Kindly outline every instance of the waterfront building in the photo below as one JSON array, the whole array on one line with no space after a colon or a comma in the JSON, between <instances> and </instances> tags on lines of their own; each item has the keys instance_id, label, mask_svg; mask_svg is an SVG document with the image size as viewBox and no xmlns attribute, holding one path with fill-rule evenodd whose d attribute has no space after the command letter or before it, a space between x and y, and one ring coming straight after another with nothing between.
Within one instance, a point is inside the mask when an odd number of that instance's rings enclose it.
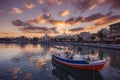
<instances>
[{"instance_id":1,"label":"waterfront building","mask_svg":"<svg viewBox=\"0 0 120 80\"><path fill-rule=\"evenodd\" d=\"M97 35L97 33L93 33L91 36L91 41L95 42L99 42L100 40L100 39Z\"/></svg>"},{"instance_id":2,"label":"waterfront building","mask_svg":"<svg viewBox=\"0 0 120 80\"><path fill-rule=\"evenodd\" d=\"M113 24L112 24L108 27L110 27L110 37L114 38L115 39L120 38L120 22L117 23Z\"/></svg>"},{"instance_id":3,"label":"waterfront building","mask_svg":"<svg viewBox=\"0 0 120 80\"><path fill-rule=\"evenodd\" d=\"M49 37L46 33L42 38L42 40L47 41L51 40L50 39L50 35Z\"/></svg>"},{"instance_id":4,"label":"waterfront building","mask_svg":"<svg viewBox=\"0 0 120 80\"><path fill-rule=\"evenodd\" d=\"M81 32L80 35L84 41L91 41L91 33L89 32Z\"/></svg>"},{"instance_id":5,"label":"waterfront building","mask_svg":"<svg viewBox=\"0 0 120 80\"><path fill-rule=\"evenodd\" d=\"M103 35L105 38L109 37L109 32L107 28L104 28L101 30Z\"/></svg>"}]
</instances>

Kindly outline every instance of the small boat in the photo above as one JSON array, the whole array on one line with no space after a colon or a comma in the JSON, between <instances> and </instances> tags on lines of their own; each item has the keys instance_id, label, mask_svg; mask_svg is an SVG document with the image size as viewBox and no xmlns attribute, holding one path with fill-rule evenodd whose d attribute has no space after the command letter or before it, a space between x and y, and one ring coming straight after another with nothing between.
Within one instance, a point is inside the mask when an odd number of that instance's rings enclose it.
<instances>
[{"instance_id":1,"label":"small boat","mask_svg":"<svg viewBox=\"0 0 120 80\"><path fill-rule=\"evenodd\" d=\"M57 62L65 65L69 67L82 69L89 70L101 71L102 70L104 66L107 61L107 59L99 60L86 61L88 60L86 59L82 59L82 56L76 55L72 56L74 57L72 58L69 57L69 59L62 55L63 53L58 54L58 53L53 52L52 55L52 60L57 61Z\"/></svg>"},{"instance_id":2,"label":"small boat","mask_svg":"<svg viewBox=\"0 0 120 80\"><path fill-rule=\"evenodd\" d=\"M52 74L54 75L60 80L89 80L87 79L92 80L103 80L103 78L100 73L101 72L95 71L87 70L72 68L73 67L68 67L55 61L52 61L52 67L53 65Z\"/></svg>"}]
</instances>

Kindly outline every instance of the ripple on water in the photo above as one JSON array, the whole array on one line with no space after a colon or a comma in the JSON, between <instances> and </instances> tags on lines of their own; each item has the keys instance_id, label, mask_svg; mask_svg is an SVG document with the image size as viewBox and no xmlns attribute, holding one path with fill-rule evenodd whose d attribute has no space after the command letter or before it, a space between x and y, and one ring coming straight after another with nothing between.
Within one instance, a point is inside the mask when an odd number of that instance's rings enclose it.
<instances>
[{"instance_id":1,"label":"ripple on water","mask_svg":"<svg viewBox=\"0 0 120 80\"><path fill-rule=\"evenodd\" d=\"M120 80L120 70L115 68L109 67L107 68L105 68L105 69L101 71L101 74L105 80Z\"/></svg>"}]
</instances>

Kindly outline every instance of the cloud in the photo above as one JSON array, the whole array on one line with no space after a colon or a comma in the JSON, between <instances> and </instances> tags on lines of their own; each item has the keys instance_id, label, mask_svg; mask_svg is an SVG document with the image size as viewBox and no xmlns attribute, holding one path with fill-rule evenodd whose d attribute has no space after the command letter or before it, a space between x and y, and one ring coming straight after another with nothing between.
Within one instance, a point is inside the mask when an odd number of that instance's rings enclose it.
<instances>
[{"instance_id":1,"label":"cloud","mask_svg":"<svg viewBox=\"0 0 120 80\"><path fill-rule=\"evenodd\" d=\"M27 9L31 9L34 8L34 4L25 4L25 6Z\"/></svg>"},{"instance_id":2,"label":"cloud","mask_svg":"<svg viewBox=\"0 0 120 80\"><path fill-rule=\"evenodd\" d=\"M39 3L42 4L46 1L44 0L38 0Z\"/></svg>"},{"instance_id":3,"label":"cloud","mask_svg":"<svg viewBox=\"0 0 120 80\"><path fill-rule=\"evenodd\" d=\"M90 10L94 9L97 5L98 4L96 4L93 5L89 8L87 9Z\"/></svg>"},{"instance_id":4,"label":"cloud","mask_svg":"<svg viewBox=\"0 0 120 80\"><path fill-rule=\"evenodd\" d=\"M70 18L66 20L66 23L73 25L78 23L85 22L91 22L98 19L108 15L108 14L106 15L104 15L100 13L95 13L97 14L93 14L89 16L82 16L84 17L81 16ZM111 14L109 14L109 15L110 15Z\"/></svg>"},{"instance_id":5,"label":"cloud","mask_svg":"<svg viewBox=\"0 0 120 80\"><path fill-rule=\"evenodd\" d=\"M78 27L76 28L72 28L68 30L72 32L73 32L85 30L84 29L83 27Z\"/></svg>"},{"instance_id":6,"label":"cloud","mask_svg":"<svg viewBox=\"0 0 120 80\"><path fill-rule=\"evenodd\" d=\"M120 15L111 15L113 16L104 17L100 19L99 19L94 22L96 26L104 25L110 23L111 23L118 20L120 21Z\"/></svg>"},{"instance_id":7,"label":"cloud","mask_svg":"<svg viewBox=\"0 0 120 80\"><path fill-rule=\"evenodd\" d=\"M84 31L88 31L97 29L99 27L95 26L86 26L84 29Z\"/></svg>"},{"instance_id":8,"label":"cloud","mask_svg":"<svg viewBox=\"0 0 120 80\"><path fill-rule=\"evenodd\" d=\"M110 13L104 14L98 13L90 15L91 16L85 16L83 20L83 22L88 22L96 20L102 18L110 16L114 13L112 12L108 12ZM81 20L81 19L80 18L80 20Z\"/></svg>"},{"instance_id":9,"label":"cloud","mask_svg":"<svg viewBox=\"0 0 120 80\"><path fill-rule=\"evenodd\" d=\"M75 8L80 10L82 12L89 10L91 10L97 7L97 6L106 5L110 7L111 5L111 8L115 9L119 9L120 8L119 1L120 0L39 0L37 1L41 4L47 4L48 6L52 6L57 4L58 5L69 3L74 5L72 6L75 7Z\"/></svg>"},{"instance_id":10,"label":"cloud","mask_svg":"<svg viewBox=\"0 0 120 80\"><path fill-rule=\"evenodd\" d=\"M25 23L21 20L17 19L19 20L16 20L12 21L12 24L15 26L21 26L23 27L27 24Z\"/></svg>"},{"instance_id":11,"label":"cloud","mask_svg":"<svg viewBox=\"0 0 120 80\"><path fill-rule=\"evenodd\" d=\"M54 6L58 5L62 5L63 4L63 0L38 0L38 2L41 6L42 7L42 11L45 13L52 9Z\"/></svg>"},{"instance_id":12,"label":"cloud","mask_svg":"<svg viewBox=\"0 0 120 80\"><path fill-rule=\"evenodd\" d=\"M19 26L25 26L23 24L29 25L40 24L49 23L49 21L51 18L51 14L42 14L44 15L40 15L35 18L29 20L25 22L22 22L24 21L17 19L19 20L16 20L12 21L13 24L17 26L21 25Z\"/></svg>"},{"instance_id":13,"label":"cloud","mask_svg":"<svg viewBox=\"0 0 120 80\"><path fill-rule=\"evenodd\" d=\"M51 18L51 14L44 14L41 16L45 19L50 19Z\"/></svg>"},{"instance_id":14,"label":"cloud","mask_svg":"<svg viewBox=\"0 0 120 80\"><path fill-rule=\"evenodd\" d=\"M42 15L38 16L35 20L38 21L36 22L41 24L42 23L46 23L48 21L43 17L45 16L40 16Z\"/></svg>"},{"instance_id":15,"label":"cloud","mask_svg":"<svg viewBox=\"0 0 120 80\"><path fill-rule=\"evenodd\" d=\"M21 35L19 32L0 32L0 38L11 37L17 37Z\"/></svg>"},{"instance_id":16,"label":"cloud","mask_svg":"<svg viewBox=\"0 0 120 80\"><path fill-rule=\"evenodd\" d=\"M66 20L66 23L69 24L73 25L79 23L79 25L82 21L82 23L85 22L83 23L88 22L93 22L102 18L111 16L113 13L114 12L110 12L106 14L104 14L98 13L87 16L85 16L81 17L83 16L73 17Z\"/></svg>"},{"instance_id":17,"label":"cloud","mask_svg":"<svg viewBox=\"0 0 120 80\"><path fill-rule=\"evenodd\" d=\"M3 10L0 10L0 13L3 13Z\"/></svg>"},{"instance_id":18,"label":"cloud","mask_svg":"<svg viewBox=\"0 0 120 80\"><path fill-rule=\"evenodd\" d=\"M18 20L11 21L13 22L11 23L15 26L21 26L19 27L18 27L20 31L22 31L24 33L43 33L41 34L46 33L51 33L49 34L54 33L58 33L58 30L57 32L56 27L49 28L47 27L40 27L32 25L28 22L23 22L23 21L18 19Z\"/></svg>"},{"instance_id":19,"label":"cloud","mask_svg":"<svg viewBox=\"0 0 120 80\"><path fill-rule=\"evenodd\" d=\"M82 20L82 17L80 16L78 17L74 17L70 18L65 21L67 25L68 24L71 25L71 26L76 24L79 23L79 25Z\"/></svg>"},{"instance_id":20,"label":"cloud","mask_svg":"<svg viewBox=\"0 0 120 80\"><path fill-rule=\"evenodd\" d=\"M58 3L59 0L48 0L49 2L55 4L53 3Z\"/></svg>"},{"instance_id":21,"label":"cloud","mask_svg":"<svg viewBox=\"0 0 120 80\"><path fill-rule=\"evenodd\" d=\"M93 14L87 17L86 17L84 21L86 22L91 21L93 21L100 18L104 17L106 15L104 15L100 13L96 13L98 14Z\"/></svg>"},{"instance_id":22,"label":"cloud","mask_svg":"<svg viewBox=\"0 0 120 80\"><path fill-rule=\"evenodd\" d=\"M103 24L107 23L106 24L110 21L113 21L113 17L115 21L116 20L120 18L119 17L118 14L116 18L115 16L117 15L113 15L112 16L113 12L108 12L110 13L104 14L98 13L87 16L82 17L82 16L75 17L69 18L68 19L64 21L62 20L58 20L52 19L51 15L49 14L45 14L41 15L34 19L28 21L28 23L32 24L36 24L40 23L38 24L45 23L46 23L54 25L56 27L67 27L70 26L68 27L75 25L75 24L79 24L85 22L83 23L88 22L94 22L95 24L99 24L101 22L102 24L104 20L105 23ZM106 23L105 21L106 19Z\"/></svg>"},{"instance_id":23,"label":"cloud","mask_svg":"<svg viewBox=\"0 0 120 80\"><path fill-rule=\"evenodd\" d=\"M33 0L25 0L25 6L27 9L31 9L35 7L35 6L32 1Z\"/></svg>"},{"instance_id":24,"label":"cloud","mask_svg":"<svg viewBox=\"0 0 120 80\"><path fill-rule=\"evenodd\" d=\"M64 17L69 15L70 14L69 10L66 10L62 11L59 13L61 17L62 15Z\"/></svg>"},{"instance_id":25,"label":"cloud","mask_svg":"<svg viewBox=\"0 0 120 80\"><path fill-rule=\"evenodd\" d=\"M99 13L93 14L85 18L83 22L92 22L97 26L104 25L115 21L120 19L120 15L114 15L113 12L108 12L110 13L104 14Z\"/></svg>"},{"instance_id":26,"label":"cloud","mask_svg":"<svg viewBox=\"0 0 120 80\"><path fill-rule=\"evenodd\" d=\"M107 4L111 4L111 9L120 9L120 0L105 0L106 5Z\"/></svg>"},{"instance_id":27,"label":"cloud","mask_svg":"<svg viewBox=\"0 0 120 80\"><path fill-rule=\"evenodd\" d=\"M53 25L58 28L61 27L62 28L66 27L70 27L72 25L70 24L65 22L65 21L60 20L56 20L50 19L52 20L48 20L48 23Z\"/></svg>"},{"instance_id":28,"label":"cloud","mask_svg":"<svg viewBox=\"0 0 120 80\"><path fill-rule=\"evenodd\" d=\"M73 28L68 30L68 31L73 32L78 31L76 32L81 31L86 31L95 30L97 27L98 26L110 23L120 19L120 15L114 15L113 12L108 12L110 13L104 14L98 13L87 16L81 16L68 18L67 20L57 20L52 18L51 14L46 14L40 15L33 19L27 20L29 21L24 22L20 20L16 20L12 22L14 24L12 25L18 26L22 26L22 29L19 29L23 32L24 30L24 32L43 33L47 32L50 33L56 33L54 32L58 33L58 32L60 33L61 31L60 30L64 29L64 27L68 27L70 28L75 25L77 24L81 25L79 24L84 23L92 22L94 26L88 26L83 28L79 27L81 28ZM45 28L40 27L42 28L40 28L33 25L38 24L47 24L45 23L50 24L51 24L57 29L53 29L55 30L49 28L49 29L45 27Z\"/></svg>"},{"instance_id":29,"label":"cloud","mask_svg":"<svg viewBox=\"0 0 120 80\"><path fill-rule=\"evenodd\" d=\"M27 22L32 25L35 24L43 24L47 22L48 21L43 18L43 17L39 16L35 19L32 19Z\"/></svg>"},{"instance_id":30,"label":"cloud","mask_svg":"<svg viewBox=\"0 0 120 80\"><path fill-rule=\"evenodd\" d=\"M34 24L38 23L36 19L30 19L32 20L28 20L28 22L30 25L34 25Z\"/></svg>"},{"instance_id":31,"label":"cloud","mask_svg":"<svg viewBox=\"0 0 120 80\"><path fill-rule=\"evenodd\" d=\"M7 35L11 33L14 33L12 32L0 32L0 34L5 35L3 34Z\"/></svg>"},{"instance_id":32,"label":"cloud","mask_svg":"<svg viewBox=\"0 0 120 80\"><path fill-rule=\"evenodd\" d=\"M51 28L43 27L29 26L29 27L20 28L20 32L21 31L24 33L43 33L41 34L50 33L48 34L55 33L59 33L57 32L55 27Z\"/></svg>"},{"instance_id":33,"label":"cloud","mask_svg":"<svg viewBox=\"0 0 120 80\"><path fill-rule=\"evenodd\" d=\"M25 10L34 8L35 6L32 1L33 0L24 0L25 2L25 7L21 8L15 7L13 7L11 13L18 14L20 14L24 12L22 11L26 11Z\"/></svg>"},{"instance_id":34,"label":"cloud","mask_svg":"<svg viewBox=\"0 0 120 80\"><path fill-rule=\"evenodd\" d=\"M23 13L22 9L16 7L12 8L11 14L12 13L19 14Z\"/></svg>"},{"instance_id":35,"label":"cloud","mask_svg":"<svg viewBox=\"0 0 120 80\"><path fill-rule=\"evenodd\" d=\"M73 4L74 7L75 5L75 8L81 10L83 12L87 10L90 10L96 7L97 3L98 0L76 0Z\"/></svg>"},{"instance_id":36,"label":"cloud","mask_svg":"<svg viewBox=\"0 0 120 80\"><path fill-rule=\"evenodd\" d=\"M32 25L35 24L42 24L46 23L54 25L56 27L70 27L76 24L79 24L84 22L84 23L88 22L92 22L96 24L94 25L98 25L99 23L103 23L103 19L105 19L104 22L105 22L104 25L106 22L107 25L108 21L107 23L108 19L107 20L105 23L106 18L108 18L109 18L109 20L110 22L110 20L113 21L111 17L110 19L109 17L111 16L111 15L116 16L112 14L114 13L112 12L108 12L110 13L104 14L98 13L87 16L81 16L68 18L68 19L64 21L65 20L58 20L52 19L51 15L49 14L47 14L39 15L37 18L29 20L28 23ZM118 17L113 17L116 18L120 18ZM116 20L115 18L114 20Z\"/></svg>"},{"instance_id":37,"label":"cloud","mask_svg":"<svg viewBox=\"0 0 120 80\"><path fill-rule=\"evenodd\" d=\"M72 28L67 31L74 32L81 32L85 31L85 32L94 30L98 27L94 26L85 26L87 27L82 27Z\"/></svg>"},{"instance_id":38,"label":"cloud","mask_svg":"<svg viewBox=\"0 0 120 80\"><path fill-rule=\"evenodd\" d=\"M37 1L41 4L50 4L51 5L52 4L56 4L61 5L62 3L62 1L60 0L39 0Z\"/></svg>"},{"instance_id":39,"label":"cloud","mask_svg":"<svg viewBox=\"0 0 120 80\"><path fill-rule=\"evenodd\" d=\"M45 14L37 16L35 19L28 20L28 23L31 24L38 24L39 23L40 24L47 23L50 18L51 20L51 14Z\"/></svg>"},{"instance_id":40,"label":"cloud","mask_svg":"<svg viewBox=\"0 0 120 80\"><path fill-rule=\"evenodd\" d=\"M62 27L71 26L71 24L69 23L64 22L66 21L60 20L56 20L52 19L51 14L42 14L44 15L39 15L39 16L33 19L29 20L28 19L28 23L32 25L37 24L42 24L46 23L54 25L56 27Z\"/></svg>"},{"instance_id":41,"label":"cloud","mask_svg":"<svg viewBox=\"0 0 120 80\"><path fill-rule=\"evenodd\" d=\"M91 10L97 7L97 6L101 6L105 5L109 6L110 9L120 9L120 4L119 3L120 1L118 0L75 0L73 3L73 5L74 7L82 12L84 12L88 10Z\"/></svg>"}]
</instances>

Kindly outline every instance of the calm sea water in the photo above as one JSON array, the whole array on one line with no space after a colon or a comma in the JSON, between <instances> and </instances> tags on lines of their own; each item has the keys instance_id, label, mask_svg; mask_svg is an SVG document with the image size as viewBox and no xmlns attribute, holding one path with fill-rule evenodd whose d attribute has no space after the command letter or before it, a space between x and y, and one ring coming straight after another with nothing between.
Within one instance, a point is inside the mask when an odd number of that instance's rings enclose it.
<instances>
[{"instance_id":1,"label":"calm sea water","mask_svg":"<svg viewBox=\"0 0 120 80\"><path fill-rule=\"evenodd\" d=\"M92 48L88 47L74 46L74 48L67 51L71 51L77 53L86 54L97 57L100 59L105 58L109 59L108 60L103 70L99 72L92 71L88 71L77 69L70 68L60 64L51 61L51 52L55 50L51 44L29 44L25 45L13 44L0 44L0 80L120 80L120 51L105 49Z\"/></svg>"}]
</instances>

